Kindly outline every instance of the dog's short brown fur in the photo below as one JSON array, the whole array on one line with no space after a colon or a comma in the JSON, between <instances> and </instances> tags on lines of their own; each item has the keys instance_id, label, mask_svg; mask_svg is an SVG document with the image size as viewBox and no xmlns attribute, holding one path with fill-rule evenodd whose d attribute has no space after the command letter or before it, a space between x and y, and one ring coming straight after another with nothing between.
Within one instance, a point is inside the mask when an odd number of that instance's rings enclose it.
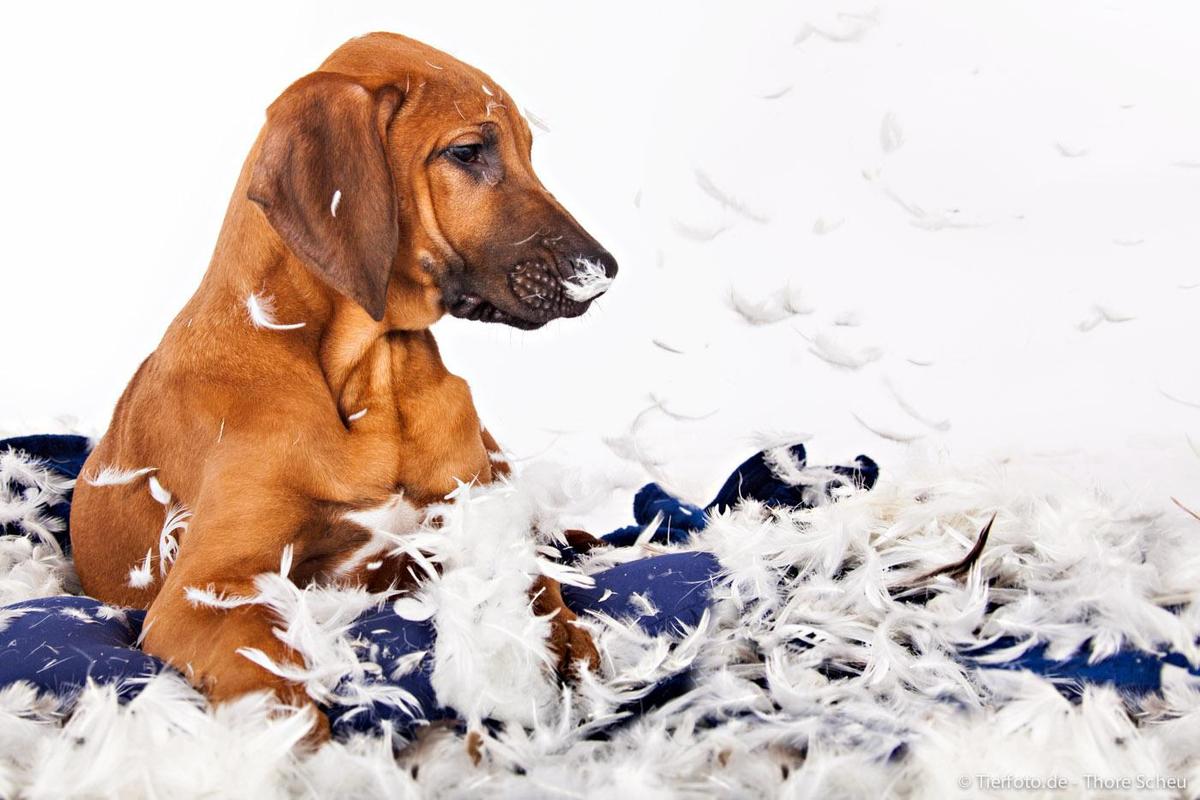
<instances>
[{"instance_id":1,"label":"dog's short brown fur","mask_svg":"<svg viewBox=\"0 0 1200 800\"><path fill-rule=\"evenodd\" d=\"M198 290L171 324L156 351L142 364L118 403L109 430L91 455L75 493L71 522L75 562L84 591L111 603L148 608L143 647L179 668L216 701L271 688L287 703L307 704L305 693L236 653L239 648L256 647L277 660L297 659L272 633L273 620L258 606L220 610L188 603L187 587L207 587L231 595L251 595L256 574L278 569L284 546L294 546L293 580L365 582L378 590L405 577L397 559L378 567L382 545L349 514L383 507L399 495L394 524L410 524L418 507L443 497L459 480L488 482L507 468L495 459L496 444L480 424L466 383L445 369L429 327L445 313L528 328L587 309L564 293L559 280L572 278L584 259L615 275L616 263L543 188L530 163L531 134L514 101L485 74L425 45L398 35L378 33L351 40L277 98L240 175L209 269ZM192 512L173 564L159 548L166 507L147 490L147 477L114 486L87 482L105 468L147 468L175 502ZM553 639L565 665L573 658L597 658L588 636L573 625L556 586L538 582L540 610L558 610ZM277 322L304 325L285 329L253 325L246 301L252 294ZM150 552L153 581L142 589L131 585L130 572Z\"/></svg>"}]
</instances>

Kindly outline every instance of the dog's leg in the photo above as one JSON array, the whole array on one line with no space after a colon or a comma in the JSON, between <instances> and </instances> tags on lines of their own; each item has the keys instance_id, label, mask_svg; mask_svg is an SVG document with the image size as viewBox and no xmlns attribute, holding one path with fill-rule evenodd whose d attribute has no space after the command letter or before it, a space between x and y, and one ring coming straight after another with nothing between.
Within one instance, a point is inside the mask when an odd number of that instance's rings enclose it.
<instances>
[{"instance_id":1,"label":"dog's leg","mask_svg":"<svg viewBox=\"0 0 1200 800\"><path fill-rule=\"evenodd\" d=\"M547 577L541 576L535 580L531 590L535 612L541 615L553 614L549 644L558 661L557 671L562 678L570 678L577 675L577 663L581 661L592 671L598 670L600 663L599 654L589 632L576 624L577 616L566 605L561 592L561 584ZM483 442L491 460L493 476L506 477L512 472L509 465L503 458L501 448L485 427L482 431Z\"/></svg>"},{"instance_id":2,"label":"dog's leg","mask_svg":"<svg viewBox=\"0 0 1200 800\"><path fill-rule=\"evenodd\" d=\"M329 737L328 721L300 686L281 678L239 652L251 647L281 666L298 664L300 658L272 632L278 622L264 606L241 601L256 597L255 576L268 572L278 572L285 545L296 545L295 561L303 559L303 532L312 519L310 503L286 492L247 491L246 484L259 486L251 478L205 487L176 561L146 616L143 637L144 650L166 660L217 703L251 692L264 690L273 692L282 704L311 709L315 722L309 739L317 743ZM199 590L204 597L188 596L189 589Z\"/></svg>"},{"instance_id":3,"label":"dog's leg","mask_svg":"<svg viewBox=\"0 0 1200 800\"><path fill-rule=\"evenodd\" d=\"M539 576L535 581L532 588L534 611L540 615L553 614L549 644L558 661L558 673L562 678L576 677L579 662L583 662L590 671L597 671L600 664L599 654L588 631L576 624L577 616L566 605L561 592L561 584L545 576Z\"/></svg>"},{"instance_id":4,"label":"dog's leg","mask_svg":"<svg viewBox=\"0 0 1200 800\"><path fill-rule=\"evenodd\" d=\"M511 473L511 468L505 459L502 450L494 438L485 427L481 431L482 440L490 460L492 473L494 477L508 477Z\"/></svg>"}]
</instances>

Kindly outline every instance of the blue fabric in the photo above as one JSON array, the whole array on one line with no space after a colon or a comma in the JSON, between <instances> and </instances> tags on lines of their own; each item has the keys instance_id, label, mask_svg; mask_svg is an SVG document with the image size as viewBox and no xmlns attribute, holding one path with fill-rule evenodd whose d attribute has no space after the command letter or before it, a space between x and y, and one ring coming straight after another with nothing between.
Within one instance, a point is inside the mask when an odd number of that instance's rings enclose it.
<instances>
[{"instance_id":1,"label":"blue fabric","mask_svg":"<svg viewBox=\"0 0 1200 800\"><path fill-rule=\"evenodd\" d=\"M22 679L66 699L87 682L114 683L125 700L138 694L140 680L165 668L161 662L135 647L145 612L113 609L87 597L54 597L22 602L0 609L0 618L8 620L0 632L0 688ZM564 587L564 599L577 614L595 612L634 621L649 634L656 635L696 625L711 602L711 588L719 576L718 560L707 552L683 552L638 560L593 575L595 588ZM651 483L634 496L634 525L602 537L609 545L629 545L660 514L661 520L651 539L660 542L682 541L706 525L709 512L721 512L748 498L772 506L799 507L807 505L803 486L791 486L773 474L762 452L741 463L705 509L682 501ZM1161 690L1161 668L1169 663L1200 675L1179 653L1148 653L1128 648L1095 663L1088 663L1087 644L1067 660L1048 659L1043 643L999 664L983 664L981 658L1017 644L1015 639L1002 639L985 648L962 652L961 657L979 668L1029 670L1054 680L1066 696L1076 696L1085 684L1108 684L1127 694L1142 695ZM399 660L418 651L432 652L435 632L431 622L407 622L386 606L362 616L352 630L364 644L365 656L382 667L378 679L399 686L415 696L425 720L454 719L454 710L439 707L430 682L428 655L408 675L396 676ZM78 476L88 452L88 439L76 436L30 436L0 441L0 450L22 450L70 479ZM376 730L385 719L403 732L422 722L400 709L382 706L375 708L326 708L336 733ZM692 676L685 671L669 676L626 710L634 715L667 701L690 688ZM852 465L829 467L845 483L869 489L879 476L878 465L861 455ZM70 507L68 500L46 511L65 522L59 540L66 548L70 539L65 529ZM804 446L794 445L790 452L798 467L807 465ZM15 523L4 527L3 535L25 535ZM632 599L635 592L654 609Z\"/></svg>"},{"instance_id":2,"label":"blue fabric","mask_svg":"<svg viewBox=\"0 0 1200 800\"><path fill-rule=\"evenodd\" d=\"M41 461L64 477L73 479L77 478L91 449L90 441L86 437L71 435L31 435L0 440L0 453L10 450L25 452ZM46 510L47 516L60 518L65 524L70 516L70 498ZM0 526L0 535L21 535L26 534L15 521ZM62 531L54 534L56 540L65 553L70 551L69 535L64 523Z\"/></svg>"},{"instance_id":3,"label":"blue fabric","mask_svg":"<svg viewBox=\"0 0 1200 800\"><path fill-rule=\"evenodd\" d=\"M708 507L709 511L724 511L735 506L742 499L754 499L770 507L808 507L803 493L804 486L793 486L779 479L768 465L765 451L756 454L745 461L732 473ZM878 465L866 455L858 455L853 465L828 468L845 480L831 482L826 489L827 493L847 483L866 489L873 488L879 474ZM797 466L802 469L807 466L806 448L801 444L795 444L788 449Z\"/></svg>"},{"instance_id":4,"label":"blue fabric","mask_svg":"<svg viewBox=\"0 0 1200 800\"><path fill-rule=\"evenodd\" d=\"M439 705L431 683L432 655L436 634L432 623L405 620L396 614L388 604L359 618L351 630L351 635L369 643L366 656L382 668L374 682L398 686L413 695L423 712L416 717L405 709L389 705L376 705L368 708L337 705L326 710L333 732L339 736L355 732L374 732L385 722L389 722L394 730L404 733L422 723L421 718L428 722L457 717L454 712ZM400 659L420 651L427 652L418 665L406 674L396 677Z\"/></svg>"},{"instance_id":5,"label":"blue fabric","mask_svg":"<svg viewBox=\"0 0 1200 800\"><path fill-rule=\"evenodd\" d=\"M130 699L140 691L139 680L159 672L163 667L161 661L135 648L143 616L141 612L115 609L89 597L57 596L12 604L0 611L0 616L10 617L0 634L0 687L22 680L61 697L68 697L75 693L89 680L104 684L115 684L122 699Z\"/></svg>"},{"instance_id":6,"label":"blue fabric","mask_svg":"<svg viewBox=\"0 0 1200 800\"><path fill-rule=\"evenodd\" d=\"M613 546L631 546L659 514L661 520L649 541L666 544L687 541L692 533L707 526L708 513L726 511L746 499L756 500L768 507L811 508L810 498L805 496L806 486L790 484L778 478L767 462L766 451L756 454L745 461L730 475L712 501L703 509L674 497L656 483L647 484L636 494L633 506L635 525L623 527L601 538ZM873 460L864 455L858 455L853 464L822 468L822 473L831 472L840 477L823 483L826 499L837 489L848 484L865 489L873 488L880 470ZM803 444L794 444L789 449L791 457L799 471L807 467L807 454Z\"/></svg>"},{"instance_id":7,"label":"blue fabric","mask_svg":"<svg viewBox=\"0 0 1200 800\"><path fill-rule=\"evenodd\" d=\"M1180 653L1150 653L1133 649L1123 649L1111 656L1090 664L1087 646L1083 647L1066 659L1052 659L1045 656L1049 644L1041 643L1026 650L1020 655L998 664L982 663L981 659L989 654L1017 646L1018 640L1011 637L1003 637L985 647L964 651L962 656L982 668L1031 671L1054 682L1061 693L1071 699L1078 699L1086 685L1106 685L1114 687L1126 695L1140 697L1161 691L1161 679L1163 667L1169 665L1185 669L1192 675L1200 676L1200 668L1191 666Z\"/></svg>"},{"instance_id":8,"label":"blue fabric","mask_svg":"<svg viewBox=\"0 0 1200 800\"><path fill-rule=\"evenodd\" d=\"M664 555L632 562L594 574L595 586L590 588L563 586L563 596L568 606L577 613L592 611L618 619L635 618L642 629L652 636L676 632L696 625L709 605L710 593L720 567L714 555L702 552L684 552ZM646 614L647 608L630 598L635 592L645 599L658 613Z\"/></svg>"}]
</instances>

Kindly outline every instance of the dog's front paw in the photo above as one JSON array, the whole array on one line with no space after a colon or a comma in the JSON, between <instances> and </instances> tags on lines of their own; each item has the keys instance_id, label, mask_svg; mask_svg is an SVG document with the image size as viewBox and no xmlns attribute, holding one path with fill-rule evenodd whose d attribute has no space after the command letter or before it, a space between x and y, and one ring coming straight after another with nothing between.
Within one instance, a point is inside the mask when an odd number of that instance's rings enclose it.
<instances>
[{"instance_id":1,"label":"dog's front paw","mask_svg":"<svg viewBox=\"0 0 1200 800\"><path fill-rule=\"evenodd\" d=\"M580 669L585 668L591 672L599 671L600 657L590 632L576 621L576 615L564 606L551 621L550 647L557 660L557 671L561 680L574 680L578 678Z\"/></svg>"},{"instance_id":2,"label":"dog's front paw","mask_svg":"<svg viewBox=\"0 0 1200 800\"><path fill-rule=\"evenodd\" d=\"M534 583L532 592L533 606L536 613L549 617L550 628L548 644L556 660L556 668L560 679L567 680L577 678L580 663L592 672L598 671L600 664L600 656L589 631L579 623L576 614L567 607L563 599L559 582L541 575Z\"/></svg>"}]
</instances>

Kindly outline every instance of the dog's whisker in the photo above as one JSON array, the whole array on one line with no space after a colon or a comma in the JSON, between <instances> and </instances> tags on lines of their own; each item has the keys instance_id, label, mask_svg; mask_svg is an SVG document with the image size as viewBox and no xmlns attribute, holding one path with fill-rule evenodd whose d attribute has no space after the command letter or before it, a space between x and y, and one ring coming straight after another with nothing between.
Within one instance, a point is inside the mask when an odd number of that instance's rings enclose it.
<instances>
[{"instance_id":1,"label":"dog's whisker","mask_svg":"<svg viewBox=\"0 0 1200 800\"><path fill-rule=\"evenodd\" d=\"M540 228L525 238L519 241L511 243L511 246L519 246L527 243L531 241L540 234Z\"/></svg>"}]
</instances>

